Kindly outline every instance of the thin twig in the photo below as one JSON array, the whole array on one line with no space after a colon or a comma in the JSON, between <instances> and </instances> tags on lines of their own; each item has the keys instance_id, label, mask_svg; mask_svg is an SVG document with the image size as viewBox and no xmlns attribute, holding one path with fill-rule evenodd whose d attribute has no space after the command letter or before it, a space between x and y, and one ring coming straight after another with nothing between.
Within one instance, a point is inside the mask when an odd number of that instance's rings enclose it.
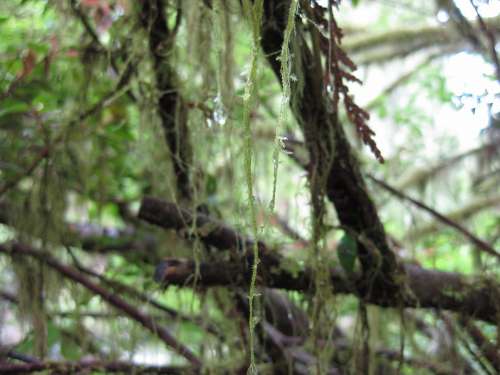
<instances>
[{"instance_id":1,"label":"thin twig","mask_svg":"<svg viewBox=\"0 0 500 375\"><path fill-rule=\"evenodd\" d=\"M497 80L500 84L500 63L496 49L496 42L494 34L486 24L479 11L477 6L473 0L469 0L474 9L476 13L480 29L487 39L488 43L488 50L494 66Z\"/></svg>"},{"instance_id":2,"label":"thin twig","mask_svg":"<svg viewBox=\"0 0 500 375\"><path fill-rule=\"evenodd\" d=\"M408 196L392 187L383 181L378 179L370 175L366 176L387 191L401 199L406 200L423 210L427 212L441 222L463 234L469 241L483 251L500 259L500 254L490 245L473 234L461 225L450 219L433 209L421 202Z\"/></svg>"},{"instance_id":3,"label":"thin twig","mask_svg":"<svg viewBox=\"0 0 500 375\"><path fill-rule=\"evenodd\" d=\"M123 312L128 316L142 325L158 337L169 347L185 358L192 364L197 367L201 367L203 362L188 348L181 343L164 327L159 325L148 315L116 295L112 292L93 282L73 267L63 264L46 252L36 250L24 244L16 243L9 247L0 244L0 252L8 254L12 256L21 255L35 258L57 271L62 275L80 284L91 291L116 308Z\"/></svg>"},{"instance_id":4,"label":"thin twig","mask_svg":"<svg viewBox=\"0 0 500 375\"><path fill-rule=\"evenodd\" d=\"M88 33L95 44L104 51L107 51L107 49L102 43L97 33L93 27L83 11L78 5L76 0L71 0L71 7L73 11L82 24L87 33ZM113 70L117 75L121 71L119 70L115 55L113 53L109 53L110 59L110 63ZM132 91L128 90L127 94L133 102L137 100L133 94Z\"/></svg>"},{"instance_id":5,"label":"thin twig","mask_svg":"<svg viewBox=\"0 0 500 375\"><path fill-rule=\"evenodd\" d=\"M117 292L122 294L124 293L161 311L176 319L197 325L220 338L222 334L213 325L205 323L202 318L188 316L181 313L176 310L169 307L134 288L133 287L112 279L108 278L89 269L83 266L76 257L73 252L69 251L74 261L75 266L79 271L96 278L102 283L112 288Z\"/></svg>"}]
</instances>

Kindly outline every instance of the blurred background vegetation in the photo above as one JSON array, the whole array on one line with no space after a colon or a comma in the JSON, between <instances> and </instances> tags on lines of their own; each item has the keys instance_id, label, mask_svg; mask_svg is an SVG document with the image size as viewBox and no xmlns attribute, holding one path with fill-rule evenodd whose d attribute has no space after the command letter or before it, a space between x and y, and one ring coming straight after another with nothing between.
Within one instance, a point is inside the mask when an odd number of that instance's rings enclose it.
<instances>
[{"instance_id":1,"label":"blurred background vegetation","mask_svg":"<svg viewBox=\"0 0 500 375\"><path fill-rule=\"evenodd\" d=\"M92 373L126 372L173 373L242 373L249 366L249 334L245 290L226 285L206 286L196 271L185 285L161 285L154 281L165 258L199 262L234 261L234 256L217 252L186 227L177 232L155 227L136 217L144 196L153 196L225 223L246 238L256 237L251 225L255 218L258 239L284 259L291 273L313 266L314 224L307 171L299 164L308 157L299 125L262 51L254 52L250 20L239 1L25 0L0 1L0 371ZM500 4L495 1L344 1L337 9L335 1L299 1L295 22L305 29L317 27L308 11L329 8L344 33L342 47L358 67L355 74L363 83L347 84L357 103L368 111L375 141L386 162L379 163L340 106L339 115L383 223L391 248L402 262L471 277L499 281L500 210L500 68L494 47L500 30ZM386 308L364 303L356 295L328 293L317 317L317 297L307 291L279 291L286 312L309 317L303 342L292 332L274 332L261 298L274 292L266 289L257 292L255 360L259 373L494 374L500 371L499 322L470 321L441 309ZM348 274L355 268L355 248L331 204L324 207L323 262ZM164 12L168 33L154 46L154 24L148 21L145 2L158 5ZM287 359L287 365L276 365L275 349L263 338L266 334ZM429 207L430 211L402 198L403 194ZM248 81L255 87L254 98L248 99ZM291 73L288 80L300 83L303 77ZM249 175L255 200L249 202ZM169 336L158 333L157 327L164 327ZM169 139L168 122L176 134ZM169 113L161 106L171 100ZM250 60L256 58L254 78Z\"/></svg>"}]
</instances>

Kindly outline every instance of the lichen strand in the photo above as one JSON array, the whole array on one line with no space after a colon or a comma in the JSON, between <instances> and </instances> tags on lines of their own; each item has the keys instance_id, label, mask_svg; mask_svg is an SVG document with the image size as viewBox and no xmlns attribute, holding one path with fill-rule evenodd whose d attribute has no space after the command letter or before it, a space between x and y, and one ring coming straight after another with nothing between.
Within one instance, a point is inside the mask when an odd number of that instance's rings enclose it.
<instances>
[{"instance_id":1,"label":"lichen strand","mask_svg":"<svg viewBox=\"0 0 500 375\"><path fill-rule=\"evenodd\" d=\"M258 231L253 182L252 160L253 156L253 140L250 121L250 114L253 107L253 101L256 95L257 73L257 65L260 48L260 40L263 5L263 0L257 0L253 3L249 0L243 0L243 6L245 14L250 21L250 25L252 33L252 41L250 71L247 80L243 99L244 105L243 122L244 126L245 150L245 156L244 161L248 198L248 202L252 232L255 239L253 246L253 262L251 279L248 298L249 304L249 332L250 362L248 373L253 374L257 374L257 368L255 360L255 328L259 321L254 304L254 300L257 295L256 290L256 283L259 260L258 243L257 244Z\"/></svg>"},{"instance_id":2,"label":"lichen strand","mask_svg":"<svg viewBox=\"0 0 500 375\"><path fill-rule=\"evenodd\" d=\"M288 12L287 24L284 33L284 38L280 56L281 66L280 70L281 76L281 82L283 91L278 122L275 132L275 146L273 152L273 180L272 197L269 205L270 211L274 210L279 161L280 152L283 147L283 142L280 137L280 133L283 126L287 120L288 107L290 102L291 90L290 84L291 76L290 42L295 25L295 20L298 7L298 0L292 0Z\"/></svg>"}]
</instances>

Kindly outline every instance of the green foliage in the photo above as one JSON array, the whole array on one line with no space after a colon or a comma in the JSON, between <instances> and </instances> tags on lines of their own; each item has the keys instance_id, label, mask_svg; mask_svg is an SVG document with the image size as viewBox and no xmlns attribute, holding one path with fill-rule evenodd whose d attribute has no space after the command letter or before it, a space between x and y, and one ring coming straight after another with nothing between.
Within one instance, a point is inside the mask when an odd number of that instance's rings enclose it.
<instances>
[{"instance_id":1,"label":"green foliage","mask_svg":"<svg viewBox=\"0 0 500 375\"><path fill-rule=\"evenodd\" d=\"M194 259L197 265L216 260L235 261L236 254L226 254L187 237L189 232L172 233L144 224L136 216L140 201L147 194L175 202L177 177L171 162L180 155L171 155L159 114L159 92L146 32L138 22L139 2L129 0L75 1L88 23L87 27L66 1L19 0L0 1L0 244L15 239L45 250L63 263L75 267L79 265L143 293L147 298L139 298L110 287L112 293L154 318L155 324L167 327L217 374L218 369L240 368L250 353L251 370L272 366L260 344L260 324L265 316L258 285L260 255L255 241L253 268L248 292L233 288L203 288L203 280L196 280L198 289L170 286L164 291L152 279L156 264L166 258ZM282 51L276 51L281 67L281 86L261 53L261 23L265 1L178 1L182 16L171 50L165 51L165 65L171 66L178 86L171 89L181 97L186 111L172 116L185 115L193 148L188 174L193 186L192 201L178 201L179 205L197 212L207 213L247 236L264 241L269 249L284 256L280 269L297 278L307 268L313 267L316 296L306 291L292 292L286 295L309 315L310 338L304 346L319 357L328 359L333 347L328 343L337 325L346 332L345 340L352 340L359 300L352 296L334 296L328 282L330 266L337 260L349 280L357 275L357 239L346 233L337 242L339 216L328 202L321 228L311 216L309 175L282 150L286 133L297 147L296 155L308 156L289 107L300 108L303 79L292 64L295 54L306 44L315 53L328 48L327 29L320 24L308 23L303 3L290 1ZM157 356L152 361L185 364L180 356L99 296L56 276L52 269L40 268L38 262L16 260L14 265L0 256L0 292L8 289L19 294L19 304L7 307L18 332L15 350L27 354L39 354L40 341L45 345L49 359L78 360L88 355L135 360L145 354ZM381 144L386 144L387 166L375 165L358 147L363 169L396 184L404 174L439 163L461 144L460 129L447 134L435 120L437 109L453 109L451 102L459 93L452 91L444 63L430 62L392 92L382 92L370 110ZM405 261L419 262L423 267L472 275L479 272L498 277L497 263L444 225L422 238L407 238L408 231L434 220L369 186L385 225L386 232ZM463 163L442 169L447 173L431 174L425 182L407 187L408 193L446 213L477 194L494 196L498 180L496 155L472 156ZM338 25L346 26L346 37L364 38L423 17L407 11L400 18L389 5L351 0L353 7L339 8ZM373 324L370 346L398 348L402 331L396 312L389 313L392 319L376 318L388 312L375 307L367 312ZM459 221L484 240L497 247L499 220L490 206ZM363 75L377 75L377 83L360 88L376 95L391 83L381 78L395 66L363 66ZM405 334L416 337L405 354L416 355L433 340L409 329ZM374 9L373 18L378 21L358 28L357 12ZM237 297L247 292L250 317L239 315ZM168 26L174 29L178 10L174 2L168 2ZM177 317L150 305L144 300L150 298L178 312ZM317 30L320 40L314 50L310 30ZM475 184L471 177L486 178L485 185ZM275 213L294 233L271 217ZM83 274L103 287L99 277ZM480 328L494 338L493 327ZM426 318L429 325L439 319L429 314ZM121 83L125 71L131 66L131 75ZM353 147L359 146L356 137L349 138ZM417 373L408 366L401 373ZM351 362L353 354L341 352ZM9 203L4 219L3 203ZM43 295L40 305L33 301Z\"/></svg>"},{"instance_id":2,"label":"green foliage","mask_svg":"<svg viewBox=\"0 0 500 375\"><path fill-rule=\"evenodd\" d=\"M358 253L357 250L357 243L355 238L348 234L345 234L341 239L337 247L337 254L340 264L344 270L348 274L353 274L354 268Z\"/></svg>"}]
</instances>

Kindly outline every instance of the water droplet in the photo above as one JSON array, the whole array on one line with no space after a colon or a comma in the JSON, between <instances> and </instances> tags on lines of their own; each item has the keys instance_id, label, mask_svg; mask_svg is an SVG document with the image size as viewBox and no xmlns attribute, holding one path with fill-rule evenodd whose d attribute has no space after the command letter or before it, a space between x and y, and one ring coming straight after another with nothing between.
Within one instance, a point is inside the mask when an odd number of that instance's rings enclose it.
<instances>
[{"instance_id":1,"label":"water droplet","mask_svg":"<svg viewBox=\"0 0 500 375\"><path fill-rule=\"evenodd\" d=\"M214 100L214 104L213 119L215 123L221 126L222 126L226 123L227 119L227 115L223 105L221 97L219 93Z\"/></svg>"}]
</instances>

